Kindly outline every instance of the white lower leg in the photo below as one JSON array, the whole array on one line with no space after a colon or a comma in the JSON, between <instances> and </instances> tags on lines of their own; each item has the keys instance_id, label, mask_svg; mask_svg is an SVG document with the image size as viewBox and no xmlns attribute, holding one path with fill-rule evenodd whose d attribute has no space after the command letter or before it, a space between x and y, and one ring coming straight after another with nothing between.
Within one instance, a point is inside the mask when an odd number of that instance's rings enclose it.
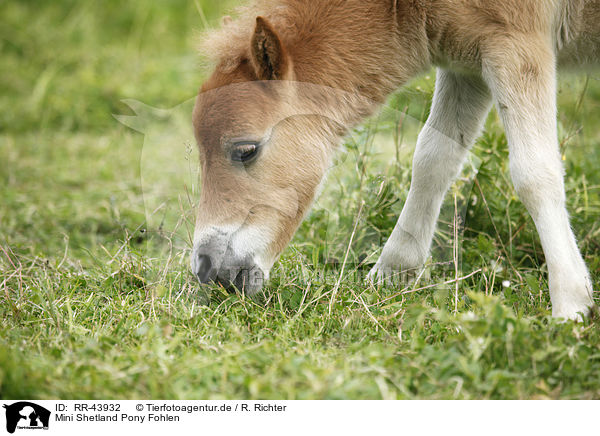
<instances>
[{"instance_id":1,"label":"white lower leg","mask_svg":"<svg viewBox=\"0 0 600 436\"><path fill-rule=\"evenodd\" d=\"M436 88L430 116L418 139L413 164L413 174L410 190L404 208L392 234L385 245L382 254L370 275L372 279L386 278L395 273L420 267L427 258L443 198L459 172L470 148L479 134L491 104L491 97L485 84L478 77L467 77L439 69L437 77Z\"/></svg>"},{"instance_id":2,"label":"white lower leg","mask_svg":"<svg viewBox=\"0 0 600 436\"><path fill-rule=\"evenodd\" d=\"M449 187L459 172L468 151L465 147L456 143L450 138L429 126L425 126L420 135L413 163L413 176L407 200L392 234L385 245L378 263L396 271L417 268L423 264L427 257L442 202Z\"/></svg>"},{"instance_id":3,"label":"white lower leg","mask_svg":"<svg viewBox=\"0 0 600 436\"><path fill-rule=\"evenodd\" d=\"M505 53L507 44L517 44L514 51L522 56L514 58L512 63L490 57L488 62L484 63L484 75L489 84L497 104L506 132L510 153L511 172L516 191L532 216L539 234L548 267L553 316L571 319L580 319L580 313L587 314L592 304L592 288L589 275L570 226L566 206L562 164L557 137L556 108L556 77L554 53L546 40L528 40L526 45L510 40L503 45L501 53ZM527 66L527 74L523 74L523 65Z\"/></svg>"},{"instance_id":4,"label":"white lower leg","mask_svg":"<svg viewBox=\"0 0 600 436\"><path fill-rule=\"evenodd\" d=\"M521 199L528 209L536 225L541 241L548 267L550 295L553 317L572 319L580 319L580 313L587 315L592 304L592 286L588 271L576 243L575 237L570 226L568 214L566 209L560 159L557 153L538 155L527 153L528 162L511 162L511 168L516 189Z\"/></svg>"}]
</instances>

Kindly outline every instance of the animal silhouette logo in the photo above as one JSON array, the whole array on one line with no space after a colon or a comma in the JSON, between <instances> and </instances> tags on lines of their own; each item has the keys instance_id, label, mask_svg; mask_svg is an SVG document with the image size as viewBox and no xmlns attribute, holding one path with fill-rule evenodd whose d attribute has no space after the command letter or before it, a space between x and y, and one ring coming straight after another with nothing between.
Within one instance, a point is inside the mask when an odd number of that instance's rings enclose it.
<instances>
[{"instance_id":1,"label":"animal silhouette logo","mask_svg":"<svg viewBox=\"0 0 600 436\"><path fill-rule=\"evenodd\" d=\"M45 408L34 403L21 401L10 405L2 405L6 410L6 428L9 433L14 433L17 428L22 429L48 429L51 412Z\"/></svg>"},{"instance_id":2,"label":"animal silhouette logo","mask_svg":"<svg viewBox=\"0 0 600 436\"><path fill-rule=\"evenodd\" d=\"M170 241L159 256L170 260L173 247L191 253L195 224L201 195L202 175L198 146L189 118L197 99L193 98L169 109L154 108L136 100L123 100L134 115L112 115L122 124L145 135L140 158L140 178L146 216L144 232L149 237L164 237ZM452 244L437 243L435 247L436 267L438 271L445 265L453 275L456 261L461 262L460 247L475 180L483 161L474 154L468 154L467 164L453 190L455 200L442 204L441 221L453 223L447 229L437 229L448 234L444 239ZM423 128L423 121L390 105L384 105L377 118L371 120L367 127L359 127L349 132L344 142L346 149L361 155L371 153L372 144L377 144L382 153L400 155L405 133L418 131ZM235 234L242 242L241 233L246 223L253 220L253 212L257 210L274 210L279 217L293 218L298 215L300 198L295 188L274 186L268 194L286 201L270 202L260 195L249 198L247 203L236 202L237 220L229 225L228 232L222 239L232 246ZM320 237L325 241L322 258L336 262L347 250L347 240L336 237L339 224L338 204L317 198L312 208L313 216L324 216L325 230ZM334 126L343 123L339 114L325 107L289 107L271 119L275 132L280 124L307 117L327 118ZM299 94L326 96L334 101L352 101L366 97L345 91L308 83L294 82ZM237 262L226 263L227 249L218 251L210 265L222 271L225 278L247 277L245 282L255 279L258 284L263 282L265 274L243 276ZM330 163L328 172L330 179L343 179L345 172L356 170L350 153L342 153ZM379 205L393 200L392 185L385 183L384 176L367 182ZM361 249L365 252L383 244L380 232L373 231L373 224L369 223L360 239ZM243 84L226 85L229 94L244 94ZM279 81L260 86L267 86L276 93L286 92ZM253 173L246 171L249 185L261 186L259 179ZM438 137L450 141L443 132L431 131ZM369 221L371 217L358 214L358 220ZM397 273L388 281L401 280L401 274ZM245 171L245 167L236 168L237 174ZM357 270L362 262L355 259ZM214 94L220 90L211 90L207 94ZM198 269L198 261L191 266ZM359 148L365 143L365 151Z\"/></svg>"}]
</instances>

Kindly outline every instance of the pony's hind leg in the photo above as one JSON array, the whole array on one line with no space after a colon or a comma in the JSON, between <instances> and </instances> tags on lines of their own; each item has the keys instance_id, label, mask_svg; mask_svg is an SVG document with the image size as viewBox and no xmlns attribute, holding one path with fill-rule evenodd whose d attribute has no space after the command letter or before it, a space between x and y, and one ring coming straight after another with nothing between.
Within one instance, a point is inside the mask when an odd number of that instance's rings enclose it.
<instances>
[{"instance_id":1,"label":"pony's hind leg","mask_svg":"<svg viewBox=\"0 0 600 436\"><path fill-rule=\"evenodd\" d=\"M389 280L401 272L413 270L422 266L428 255L433 235L443 199L451 184L459 173L469 150L478 136L491 105L491 97L487 87L480 77L463 75L440 69L437 74L436 86L430 115L418 139L413 164L412 181L408 197L396 226L387 242L379 259L369 274L369 279L377 283Z\"/></svg>"}]
</instances>

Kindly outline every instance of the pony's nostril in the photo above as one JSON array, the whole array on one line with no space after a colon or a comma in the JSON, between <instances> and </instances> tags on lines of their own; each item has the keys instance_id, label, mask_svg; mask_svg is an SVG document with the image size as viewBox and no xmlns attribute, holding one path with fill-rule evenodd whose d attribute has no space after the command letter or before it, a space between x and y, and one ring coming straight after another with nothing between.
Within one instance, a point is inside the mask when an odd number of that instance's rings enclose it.
<instances>
[{"instance_id":1,"label":"pony's nostril","mask_svg":"<svg viewBox=\"0 0 600 436\"><path fill-rule=\"evenodd\" d=\"M210 257L206 255L199 255L197 261L197 269L196 274L198 278L201 283L206 283L209 281L212 264Z\"/></svg>"}]
</instances>

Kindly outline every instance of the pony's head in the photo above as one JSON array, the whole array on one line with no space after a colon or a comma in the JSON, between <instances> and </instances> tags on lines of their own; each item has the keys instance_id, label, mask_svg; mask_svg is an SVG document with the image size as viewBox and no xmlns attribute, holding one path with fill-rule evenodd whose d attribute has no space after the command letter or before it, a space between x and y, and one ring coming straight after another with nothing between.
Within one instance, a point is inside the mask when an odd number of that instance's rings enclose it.
<instances>
[{"instance_id":1,"label":"pony's head","mask_svg":"<svg viewBox=\"0 0 600 436\"><path fill-rule=\"evenodd\" d=\"M340 122L319 113L318 106L323 94L297 82L293 56L271 24L264 18L258 17L246 47L233 63L222 62L203 86L197 99L193 115L195 135L199 146L202 166L202 191L198 209L191 263L194 273L202 283L215 282L253 294L261 288L274 262L290 240L309 208L329 164L331 153L341 133Z\"/></svg>"},{"instance_id":2,"label":"pony's head","mask_svg":"<svg viewBox=\"0 0 600 436\"><path fill-rule=\"evenodd\" d=\"M397 31L397 15L387 3L374 7L371 2L318 0L313 1L281 0L276 7L269 1L270 12L261 14L251 7L237 22L230 21L205 44L205 51L211 51L217 56L217 67L200 91L194 111L194 126L202 163L202 193L198 211L192 260L193 271L202 283L216 281L252 293L260 289L271 267L291 238L311 205L337 144L347 129L367 116L411 73L419 69L413 53L412 35L401 36ZM401 62L390 61L402 45L408 47Z\"/></svg>"}]
</instances>

